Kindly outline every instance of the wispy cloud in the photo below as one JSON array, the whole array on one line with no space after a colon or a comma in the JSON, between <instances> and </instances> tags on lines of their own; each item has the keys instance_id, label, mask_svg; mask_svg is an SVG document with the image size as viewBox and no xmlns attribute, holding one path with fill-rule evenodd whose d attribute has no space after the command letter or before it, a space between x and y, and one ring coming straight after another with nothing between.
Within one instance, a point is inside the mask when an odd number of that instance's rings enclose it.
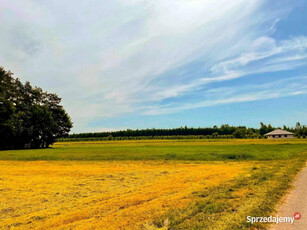
<instances>
[{"instance_id":1,"label":"wispy cloud","mask_svg":"<svg viewBox=\"0 0 307 230\"><path fill-rule=\"evenodd\" d=\"M303 94L307 94L307 77L295 77L291 79L286 79L280 80L258 85L248 85L236 87L227 88L227 87L211 89L206 91L207 99L199 102L193 103L168 104L160 106L150 106L146 108L143 112L144 114L149 115L165 114L178 112L184 110L193 109L218 105L246 102L262 100L284 97L299 95Z\"/></svg>"},{"instance_id":2,"label":"wispy cloud","mask_svg":"<svg viewBox=\"0 0 307 230\"><path fill-rule=\"evenodd\" d=\"M16 2L0 0L0 62L5 68L10 69L23 80L28 80L50 91L57 92L63 99L63 103L73 118L77 130L86 127L87 122L96 119L134 113L153 114L170 113L194 108L269 98L269 93L257 88L251 93L240 94L235 90L230 98L219 98L218 94L211 95L209 90L220 89L219 84L232 81L258 73L277 72L294 69L306 64L307 50L307 38L302 36L285 39L280 41L273 38L278 21L286 17L293 7L291 1L283 8L265 0L234 0L199 0L195 1L179 0L160 0L152 1L142 0L124 1L120 0L99 2L95 1L54 1L42 2L31 0ZM286 88L284 93L276 93L274 97L304 93L305 89L298 90ZM198 99L188 100L195 92L202 96ZM203 98L211 97L210 101Z\"/></svg>"}]
</instances>

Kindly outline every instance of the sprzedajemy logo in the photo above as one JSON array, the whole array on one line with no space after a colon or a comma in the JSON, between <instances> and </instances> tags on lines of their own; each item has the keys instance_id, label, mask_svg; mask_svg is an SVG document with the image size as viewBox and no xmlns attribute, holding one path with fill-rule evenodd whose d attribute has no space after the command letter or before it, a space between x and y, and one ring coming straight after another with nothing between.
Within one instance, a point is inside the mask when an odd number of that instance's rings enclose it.
<instances>
[{"instance_id":1,"label":"sprzedajemy logo","mask_svg":"<svg viewBox=\"0 0 307 230\"><path fill-rule=\"evenodd\" d=\"M298 212L296 212L293 217L281 217L277 215L278 216L261 217L257 217L247 216L247 222L252 224L255 223L273 223L277 224L282 223L288 223L293 224L294 222L294 220L299 220L301 218L301 214Z\"/></svg>"}]
</instances>

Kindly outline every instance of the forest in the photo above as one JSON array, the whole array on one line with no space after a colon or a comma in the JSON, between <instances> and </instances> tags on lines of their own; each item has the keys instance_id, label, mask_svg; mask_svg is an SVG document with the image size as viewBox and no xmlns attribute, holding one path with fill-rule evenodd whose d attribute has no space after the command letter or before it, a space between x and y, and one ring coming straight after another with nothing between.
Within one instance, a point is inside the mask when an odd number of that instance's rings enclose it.
<instances>
[{"instance_id":1,"label":"forest","mask_svg":"<svg viewBox=\"0 0 307 230\"><path fill-rule=\"evenodd\" d=\"M154 129L156 128L139 130L139 129L134 130L130 129L120 131L104 132L88 133L70 134L67 138L58 140L61 141L78 140L102 140L104 139L109 140L116 139L114 140L127 139L177 139L188 138L192 139L211 138L217 139L240 138L264 138L264 134L274 130L274 129L279 128L295 133L295 136L299 138L306 138L307 134L307 125L301 125L298 121L294 127L288 127L284 125L283 127L274 127L270 124L266 125L260 121L260 128L249 128L245 126L231 126L227 124L222 125L218 127L218 126L200 128L187 127L187 126L178 128L170 129Z\"/></svg>"}]
</instances>

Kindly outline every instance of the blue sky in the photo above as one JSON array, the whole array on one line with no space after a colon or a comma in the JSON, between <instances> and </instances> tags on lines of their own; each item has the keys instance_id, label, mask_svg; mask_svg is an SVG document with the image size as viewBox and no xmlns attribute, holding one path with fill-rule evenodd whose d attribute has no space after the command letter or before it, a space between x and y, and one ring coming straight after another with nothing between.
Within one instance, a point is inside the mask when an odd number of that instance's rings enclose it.
<instances>
[{"instance_id":1,"label":"blue sky","mask_svg":"<svg viewBox=\"0 0 307 230\"><path fill-rule=\"evenodd\" d=\"M226 124L258 127L260 121L278 126L285 124L292 126L298 121L307 124L307 15L307 0L281 0L277 1L263 0L161 0L149 1L143 0L85 1L42 1L34 0L12 1L0 0L0 63L5 69L10 70L23 81L29 80L33 85L37 85L50 92L57 92L62 98L62 103L72 118L74 125L72 132L81 132L114 130L130 128L169 128L183 126L199 127Z\"/></svg>"}]
</instances>

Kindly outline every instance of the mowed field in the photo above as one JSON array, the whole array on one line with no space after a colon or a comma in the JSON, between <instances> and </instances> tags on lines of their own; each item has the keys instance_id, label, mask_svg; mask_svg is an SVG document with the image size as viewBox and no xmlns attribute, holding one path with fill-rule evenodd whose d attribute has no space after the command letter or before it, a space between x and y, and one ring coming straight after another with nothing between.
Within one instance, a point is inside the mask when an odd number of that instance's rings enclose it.
<instances>
[{"instance_id":1,"label":"mowed field","mask_svg":"<svg viewBox=\"0 0 307 230\"><path fill-rule=\"evenodd\" d=\"M52 148L32 150L13 150L0 152L0 229L236 229L267 228L261 223L251 225L246 222L246 216L266 216L273 213L277 203L290 186L294 177L304 165L307 158L307 140L153 140L131 141L73 142L56 143Z\"/></svg>"}]
</instances>

